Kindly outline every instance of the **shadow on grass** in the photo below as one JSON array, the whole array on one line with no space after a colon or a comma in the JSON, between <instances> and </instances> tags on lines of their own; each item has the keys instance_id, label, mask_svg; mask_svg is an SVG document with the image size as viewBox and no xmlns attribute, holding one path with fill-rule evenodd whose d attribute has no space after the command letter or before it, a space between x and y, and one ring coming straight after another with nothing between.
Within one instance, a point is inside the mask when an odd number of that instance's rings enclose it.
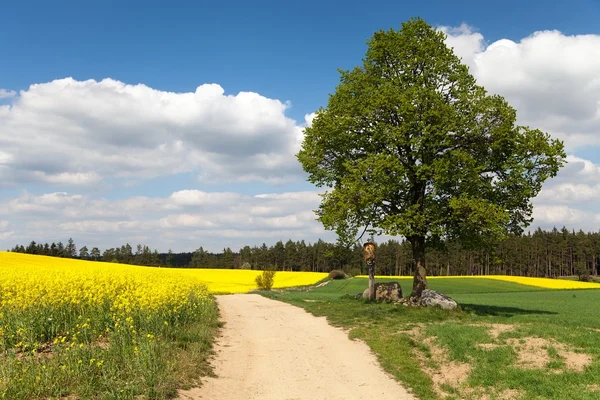
<instances>
[{"instance_id":1,"label":"shadow on grass","mask_svg":"<svg viewBox=\"0 0 600 400\"><path fill-rule=\"evenodd\" d=\"M461 309L466 312L470 312L474 313L479 316L496 316L509 317L517 315L539 314L540 315L556 315L559 313L550 311L542 310L523 309L521 308L509 307L485 305L469 304L460 304Z\"/></svg>"}]
</instances>

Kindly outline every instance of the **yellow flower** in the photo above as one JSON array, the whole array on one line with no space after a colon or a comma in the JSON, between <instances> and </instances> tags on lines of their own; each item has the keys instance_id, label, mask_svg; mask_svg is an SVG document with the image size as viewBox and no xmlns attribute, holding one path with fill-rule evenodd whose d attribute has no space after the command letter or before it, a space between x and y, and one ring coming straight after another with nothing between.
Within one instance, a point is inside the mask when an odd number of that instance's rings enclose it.
<instances>
[{"instance_id":1,"label":"yellow flower","mask_svg":"<svg viewBox=\"0 0 600 400\"><path fill-rule=\"evenodd\" d=\"M8 318L27 318L25 314L42 309L45 317L44 324L55 327L57 332L53 337L43 337L44 341L57 345L68 343L67 350L72 349L76 343L87 342L93 337L102 338L99 332L109 337L114 330L135 337L146 335L149 330L144 328L144 323L153 324L154 329L161 325L180 324L200 317L213 302L212 293L243 293L256 289L255 279L262 271L210 269L179 269L148 267L31 255L7 252L0 252L0 342L10 340L10 344L27 350L39 340L41 332L16 327L3 323ZM323 273L291 272L277 272L273 287L278 288L313 284L327 276ZM65 315L63 310L73 310L73 314Z\"/></svg>"}]
</instances>

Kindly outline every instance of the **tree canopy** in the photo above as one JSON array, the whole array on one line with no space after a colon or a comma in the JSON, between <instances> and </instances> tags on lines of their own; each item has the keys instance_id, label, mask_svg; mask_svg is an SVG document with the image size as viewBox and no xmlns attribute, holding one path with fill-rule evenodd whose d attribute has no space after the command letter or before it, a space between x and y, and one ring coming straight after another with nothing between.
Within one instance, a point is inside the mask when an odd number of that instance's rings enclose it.
<instances>
[{"instance_id":1,"label":"tree canopy","mask_svg":"<svg viewBox=\"0 0 600 400\"><path fill-rule=\"evenodd\" d=\"M401 30L378 31L368 42L368 49L362 65L341 73L340 83L329 99L327 107L319 109L310 127L305 128L305 136L298 158L312 183L327 188L317 214L326 229L335 230L342 241L351 242L365 229L369 234L401 235L411 243L416 269L412 295L418 297L426 286L425 249L427 242L446 238L470 242L503 236L509 233L520 234L532 221L532 198L538 194L545 180L556 175L565 158L563 143L538 130L516 124L516 111L501 96L488 94L476 81L467 68L445 43L446 36L420 19L413 19L402 24Z\"/></svg>"}]
</instances>

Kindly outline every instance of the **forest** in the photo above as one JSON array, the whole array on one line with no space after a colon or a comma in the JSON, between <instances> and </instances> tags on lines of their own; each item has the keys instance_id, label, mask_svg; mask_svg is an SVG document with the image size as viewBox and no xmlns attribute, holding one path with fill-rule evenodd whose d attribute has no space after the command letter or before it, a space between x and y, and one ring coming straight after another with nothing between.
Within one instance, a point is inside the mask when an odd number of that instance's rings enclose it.
<instances>
[{"instance_id":1,"label":"forest","mask_svg":"<svg viewBox=\"0 0 600 400\"><path fill-rule=\"evenodd\" d=\"M319 240L313 243L303 241L278 241L273 245L245 246L237 253L226 247L221 253L207 252L201 246L193 252L175 253L171 251L162 254L143 245L137 245L135 249L128 244L115 248L110 248L101 252L96 246L89 250L86 245L78 249L73 240L69 239L65 246L62 242L41 244L33 241L28 246L18 245L9 251L23 253L150 266L164 266L184 268L225 268L266 269L325 272L339 268L352 275L365 274L362 255L362 246L358 243L351 247ZM599 269L600 247L600 232L577 232L564 228L547 231L541 229L519 236L510 236L499 242L485 247L467 248L456 242L444 241L427 251L428 275L479 275L500 274L544 277L597 275ZM376 275L412 275L414 271L410 244L406 241L388 240L377 244Z\"/></svg>"}]
</instances>

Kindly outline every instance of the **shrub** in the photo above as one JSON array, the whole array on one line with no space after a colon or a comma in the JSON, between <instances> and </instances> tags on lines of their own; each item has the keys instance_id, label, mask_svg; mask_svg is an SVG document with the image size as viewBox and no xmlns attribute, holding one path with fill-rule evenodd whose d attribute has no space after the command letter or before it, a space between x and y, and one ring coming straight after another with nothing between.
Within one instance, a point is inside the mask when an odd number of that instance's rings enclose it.
<instances>
[{"instance_id":1,"label":"shrub","mask_svg":"<svg viewBox=\"0 0 600 400\"><path fill-rule=\"evenodd\" d=\"M356 276L361 275L362 273L361 269L355 267L350 269L348 275L353 277Z\"/></svg>"},{"instance_id":2,"label":"shrub","mask_svg":"<svg viewBox=\"0 0 600 400\"><path fill-rule=\"evenodd\" d=\"M271 290L272 287L274 282L274 277L276 272L274 271L273 271L266 270L262 272L262 274L257 276L255 280L255 281L257 285L260 290Z\"/></svg>"},{"instance_id":3,"label":"shrub","mask_svg":"<svg viewBox=\"0 0 600 400\"><path fill-rule=\"evenodd\" d=\"M585 282L598 283L600 282L600 280L596 277L593 276L589 274L582 274L584 275L579 275L579 281Z\"/></svg>"},{"instance_id":4,"label":"shrub","mask_svg":"<svg viewBox=\"0 0 600 400\"><path fill-rule=\"evenodd\" d=\"M346 279L347 277L346 273L344 271L340 270L332 270L329 274L329 279L335 280L340 279Z\"/></svg>"}]
</instances>

